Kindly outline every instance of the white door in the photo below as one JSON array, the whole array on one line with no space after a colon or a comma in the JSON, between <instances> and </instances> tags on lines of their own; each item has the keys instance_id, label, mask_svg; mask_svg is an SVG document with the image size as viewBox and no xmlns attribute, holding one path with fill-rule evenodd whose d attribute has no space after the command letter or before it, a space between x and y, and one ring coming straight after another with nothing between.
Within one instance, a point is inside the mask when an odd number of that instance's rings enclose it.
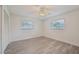
<instances>
[{"instance_id":1,"label":"white door","mask_svg":"<svg viewBox=\"0 0 79 59\"><path fill-rule=\"evenodd\" d=\"M2 30L1 32L2 27L1 29L1 22L2 24L1 20L2 16L1 18L1 5L0 8L0 54L1 52L1 47L2 43L1 45L2 41L1 43L2 39L1 41L1 36Z\"/></svg>"}]
</instances>

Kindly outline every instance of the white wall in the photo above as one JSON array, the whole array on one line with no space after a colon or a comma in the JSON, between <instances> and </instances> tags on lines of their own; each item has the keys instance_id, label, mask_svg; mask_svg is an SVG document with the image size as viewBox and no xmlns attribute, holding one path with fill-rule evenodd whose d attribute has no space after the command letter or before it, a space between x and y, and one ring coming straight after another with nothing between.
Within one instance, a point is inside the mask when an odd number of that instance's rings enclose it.
<instances>
[{"instance_id":1,"label":"white wall","mask_svg":"<svg viewBox=\"0 0 79 59\"><path fill-rule=\"evenodd\" d=\"M42 36L42 23L39 19L35 18L31 17L33 18L29 17L24 17L13 14L11 14L11 36L12 34L11 39L13 41L22 40L26 39L31 38ZM33 23L33 29L31 30L22 30L21 25L21 24L23 21L24 20L31 20Z\"/></svg>"},{"instance_id":2,"label":"white wall","mask_svg":"<svg viewBox=\"0 0 79 59\"><path fill-rule=\"evenodd\" d=\"M77 10L67 13L57 16L53 17L49 17L47 21L45 21L45 25L44 23L45 26L45 30L44 28L45 32L44 33L46 37L47 37L61 41L69 43L75 45L79 46L79 10ZM50 22L53 21L57 19L62 19L60 18L64 18L65 22L65 26L64 30L51 30L49 26L50 26Z\"/></svg>"},{"instance_id":3,"label":"white wall","mask_svg":"<svg viewBox=\"0 0 79 59\"><path fill-rule=\"evenodd\" d=\"M1 16L2 12L1 14L2 10L2 6L0 6L0 54L1 52L1 47L2 43L1 45L2 41L1 43L2 39L1 36L2 32L1 29L2 29L1 26L2 21L1 23L2 14Z\"/></svg>"}]
</instances>

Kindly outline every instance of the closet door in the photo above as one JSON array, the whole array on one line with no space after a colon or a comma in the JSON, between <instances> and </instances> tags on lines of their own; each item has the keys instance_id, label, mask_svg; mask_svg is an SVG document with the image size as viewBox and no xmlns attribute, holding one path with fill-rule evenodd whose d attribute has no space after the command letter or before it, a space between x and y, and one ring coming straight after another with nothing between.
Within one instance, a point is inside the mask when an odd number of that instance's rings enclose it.
<instances>
[{"instance_id":1,"label":"closet door","mask_svg":"<svg viewBox=\"0 0 79 59\"><path fill-rule=\"evenodd\" d=\"M1 29L2 25L1 27L2 21L1 23L2 15L1 11L2 12L1 10L3 9L1 9L2 7L0 4L0 53L1 55L1 51L2 47L1 49L2 44L1 40L2 42L1 36L2 32L1 30L2 28Z\"/></svg>"}]
</instances>

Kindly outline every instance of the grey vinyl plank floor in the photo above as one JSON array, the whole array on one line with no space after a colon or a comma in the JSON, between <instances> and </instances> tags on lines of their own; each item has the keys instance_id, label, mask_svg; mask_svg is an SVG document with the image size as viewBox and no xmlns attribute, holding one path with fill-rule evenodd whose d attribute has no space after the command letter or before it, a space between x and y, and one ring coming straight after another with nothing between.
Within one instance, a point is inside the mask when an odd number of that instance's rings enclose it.
<instances>
[{"instance_id":1,"label":"grey vinyl plank floor","mask_svg":"<svg viewBox=\"0 0 79 59\"><path fill-rule=\"evenodd\" d=\"M79 47L66 43L59 41L57 41L57 40L44 37L36 37L38 38L34 38L25 40L16 41L9 44L4 53L7 54L78 54L79 52Z\"/></svg>"}]
</instances>

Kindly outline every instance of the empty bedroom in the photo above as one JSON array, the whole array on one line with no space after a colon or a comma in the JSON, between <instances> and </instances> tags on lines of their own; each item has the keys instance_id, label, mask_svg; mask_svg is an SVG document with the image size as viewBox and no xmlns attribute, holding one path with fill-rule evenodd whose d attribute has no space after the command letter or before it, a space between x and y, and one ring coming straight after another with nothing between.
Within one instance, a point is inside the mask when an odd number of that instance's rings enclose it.
<instances>
[{"instance_id":1,"label":"empty bedroom","mask_svg":"<svg viewBox=\"0 0 79 59\"><path fill-rule=\"evenodd\" d=\"M79 54L79 5L4 5L6 6L1 6L3 7L2 12L3 13L2 16L3 16L2 23L2 53L5 54Z\"/></svg>"}]
</instances>

